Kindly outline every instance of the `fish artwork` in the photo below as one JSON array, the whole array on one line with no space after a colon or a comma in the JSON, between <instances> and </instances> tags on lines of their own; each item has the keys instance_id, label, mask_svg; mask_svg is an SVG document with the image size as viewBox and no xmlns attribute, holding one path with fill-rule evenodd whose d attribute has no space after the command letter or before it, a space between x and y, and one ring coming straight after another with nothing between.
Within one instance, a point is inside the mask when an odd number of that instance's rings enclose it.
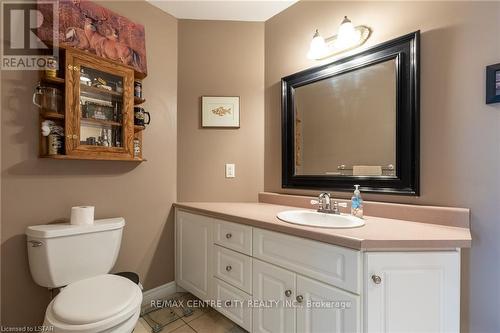
<instances>
[{"instance_id":1,"label":"fish artwork","mask_svg":"<svg viewBox=\"0 0 500 333\"><path fill-rule=\"evenodd\" d=\"M216 108L211 110L212 113L214 114L222 117L226 115L227 114L231 114L232 112L231 108L227 108L227 109L221 106L221 107Z\"/></svg>"}]
</instances>

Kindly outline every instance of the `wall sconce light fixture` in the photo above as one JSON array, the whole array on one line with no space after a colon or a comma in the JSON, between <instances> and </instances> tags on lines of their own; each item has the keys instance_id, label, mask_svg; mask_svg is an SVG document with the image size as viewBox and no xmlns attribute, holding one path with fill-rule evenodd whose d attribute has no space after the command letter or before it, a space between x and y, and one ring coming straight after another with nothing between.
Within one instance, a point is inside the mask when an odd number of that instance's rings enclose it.
<instances>
[{"instance_id":1,"label":"wall sconce light fixture","mask_svg":"<svg viewBox=\"0 0 500 333\"><path fill-rule=\"evenodd\" d=\"M345 16L338 30L338 34L325 39L320 35L318 30L316 30L312 40L307 54L307 58L313 60L318 60L327 58L332 56L358 47L365 43L370 36L372 31L369 27L362 25L355 27L349 19Z\"/></svg>"}]
</instances>

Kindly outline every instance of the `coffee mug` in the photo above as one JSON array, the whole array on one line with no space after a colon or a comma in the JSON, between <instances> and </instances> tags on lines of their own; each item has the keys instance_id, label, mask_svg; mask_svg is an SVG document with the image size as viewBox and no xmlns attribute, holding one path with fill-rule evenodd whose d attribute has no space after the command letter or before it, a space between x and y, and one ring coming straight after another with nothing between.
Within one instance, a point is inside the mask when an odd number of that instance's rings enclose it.
<instances>
[{"instance_id":1,"label":"coffee mug","mask_svg":"<svg viewBox=\"0 0 500 333\"><path fill-rule=\"evenodd\" d=\"M149 125L151 120L150 113L144 110L144 108L140 107L134 107L134 124L140 126ZM147 123L145 120L147 114Z\"/></svg>"}]
</instances>

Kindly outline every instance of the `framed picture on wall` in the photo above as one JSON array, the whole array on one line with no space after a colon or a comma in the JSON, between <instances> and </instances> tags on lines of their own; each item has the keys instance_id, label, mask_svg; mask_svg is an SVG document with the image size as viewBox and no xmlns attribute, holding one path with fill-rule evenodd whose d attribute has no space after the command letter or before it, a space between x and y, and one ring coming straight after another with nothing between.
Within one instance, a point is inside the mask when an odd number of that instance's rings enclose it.
<instances>
[{"instance_id":1,"label":"framed picture on wall","mask_svg":"<svg viewBox=\"0 0 500 333\"><path fill-rule=\"evenodd\" d=\"M492 65L486 67L486 104L496 103L500 102L500 63Z\"/></svg>"},{"instance_id":2,"label":"framed picture on wall","mask_svg":"<svg viewBox=\"0 0 500 333\"><path fill-rule=\"evenodd\" d=\"M202 96L202 105L201 124L203 128L240 128L240 97L212 96Z\"/></svg>"}]
</instances>

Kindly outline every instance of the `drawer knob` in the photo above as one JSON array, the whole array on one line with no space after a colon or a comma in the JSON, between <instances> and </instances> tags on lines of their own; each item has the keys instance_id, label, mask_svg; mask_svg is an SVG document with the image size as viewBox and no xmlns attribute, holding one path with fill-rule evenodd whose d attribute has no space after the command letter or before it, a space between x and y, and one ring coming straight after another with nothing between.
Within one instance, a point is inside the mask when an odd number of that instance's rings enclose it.
<instances>
[{"instance_id":1,"label":"drawer knob","mask_svg":"<svg viewBox=\"0 0 500 333\"><path fill-rule=\"evenodd\" d=\"M226 269L227 273L228 272L232 270L232 266L228 265L227 265L225 269Z\"/></svg>"},{"instance_id":2,"label":"drawer knob","mask_svg":"<svg viewBox=\"0 0 500 333\"><path fill-rule=\"evenodd\" d=\"M231 233L227 233L226 236L227 239L229 239L233 236L232 235Z\"/></svg>"},{"instance_id":3,"label":"drawer knob","mask_svg":"<svg viewBox=\"0 0 500 333\"><path fill-rule=\"evenodd\" d=\"M376 275L372 275L371 277L374 283L376 284L380 284L382 280L380 276Z\"/></svg>"},{"instance_id":4,"label":"drawer knob","mask_svg":"<svg viewBox=\"0 0 500 333\"><path fill-rule=\"evenodd\" d=\"M290 290L286 290L285 292L285 296L288 297L290 297L292 293L292 291Z\"/></svg>"},{"instance_id":5,"label":"drawer knob","mask_svg":"<svg viewBox=\"0 0 500 333\"><path fill-rule=\"evenodd\" d=\"M302 303L303 301L303 296L302 295L298 295L296 298L296 299L298 303Z\"/></svg>"}]
</instances>

